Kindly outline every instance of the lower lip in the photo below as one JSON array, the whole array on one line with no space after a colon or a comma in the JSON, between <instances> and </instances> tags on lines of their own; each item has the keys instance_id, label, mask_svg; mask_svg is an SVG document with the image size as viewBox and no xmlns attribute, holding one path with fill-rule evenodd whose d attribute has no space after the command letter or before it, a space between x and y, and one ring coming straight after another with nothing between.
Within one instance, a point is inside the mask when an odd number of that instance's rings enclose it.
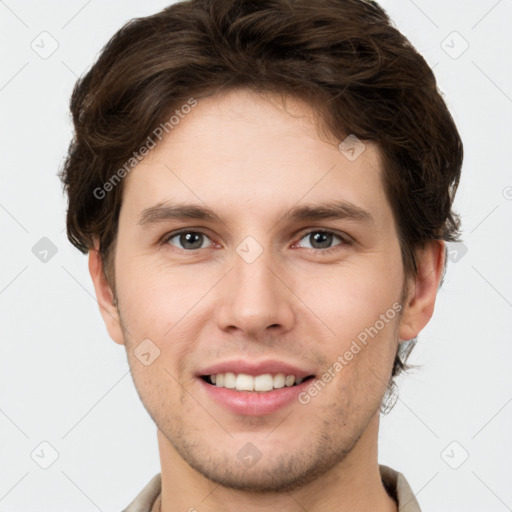
<instances>
[{"instance_id":1,"label":"lower lip","mask_svg":"<svg viewBox=\"0 0 512 512\"><path fill-rule=\"evenodd\" d=\"M309 385L313 379L309 379L298 385L277 389L266 392L260 392L238 391L209 384L202 379L198 378L206 393L216 402L237 414L252 416L268 415L273 413L295 401L298 402L298 396L303 389Z\"/></svg>"}]
</instances>

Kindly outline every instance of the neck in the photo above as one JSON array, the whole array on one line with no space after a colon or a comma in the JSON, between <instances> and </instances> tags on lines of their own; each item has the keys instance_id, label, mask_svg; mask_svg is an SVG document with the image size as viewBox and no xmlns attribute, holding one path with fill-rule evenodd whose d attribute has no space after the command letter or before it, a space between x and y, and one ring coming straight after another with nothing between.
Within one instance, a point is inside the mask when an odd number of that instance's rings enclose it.
<instances>
[{"instance_id":1,"label":"neck","mask_svg":"<svg viewBox=\"0 0 512 512\"><path fill-rule=\"evenodd\" d=\"M232 512L242 510L249 512L256 512L270 508L284 512L320 512L335 510L342 512L348 511L398 512L397 504L387 493L381 480L377 458L377 439L379 423L379 412L370 421L367 428L349 453L338 464L315 480L294 491L286 493L257 493L223 487L211 481L190 466L184 461L161 431L157 431L161 465L162 489L161 496L155 505L158 512L192 511L211 512Z\"/></svg>"}]
</instances>

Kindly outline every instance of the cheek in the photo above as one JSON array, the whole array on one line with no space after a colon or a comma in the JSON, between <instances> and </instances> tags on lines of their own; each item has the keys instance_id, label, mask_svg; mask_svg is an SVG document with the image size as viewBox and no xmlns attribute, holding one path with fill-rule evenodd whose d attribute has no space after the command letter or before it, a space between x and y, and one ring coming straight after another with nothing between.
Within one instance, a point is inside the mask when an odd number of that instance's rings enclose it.
<instances>
[{"instance_id":1,"label":"cheek","mask_svg":"<svg viewBox=\"0 0 512 512\"><path fill-rule=\"evenodd\" d=\"M307 278L300 278L295 281L297 295L303 299L305 303L323 322L329 326L336 336L355 336L361 330L374 324L379 318L381 314L386 314L400 299L402 288L402 273L401 268L395 261L392 266L383 261L380 265L371 264L365 265L343 265L329 268L323 267L307 273Z\"/></svg>"},{"instance_id":2,"label":"cheek","mask_svg":"<svg viewBox=\"0 0 512 512\"><path fill-rule=\"evenodd\" d=\"M400 261L381 257L379 266L374 264L377 258L373 258L372 265L337 267L324 274L318 274L308 281L308 286L304 285L297 295L307 297L307 305L329 330L321 349L327 361L326 371L342 378L336 380L341 385L361 387L371 395L379 396L385 388L397 345L397 329L401 307L400 301L403 277Z\"/></svg>"},{"instance_id":3,"label":"cheek","mask_svg":"<svg viewBox=\"0 0 512 512\"><path fill-rule=\"evenodd\" d=\"M157 338L164 338L179 321L181 327L182 319L193 316L194 307L215 283L215 276L209 276L192 268L192 266L179 268L165 265L151 265L142 258L127 259L118 263L120 271L117 280L117 290L125 317L128 321L130 330L139 334L147 336L151 334Z\"/></svg>"},{"instance_id":4,"label":"cheek","mask_svg":"<svg viewBox=\"0 0 512 512\"><path fill-rule=\"evenodd\" d=\"M207 301L202 300L218 279L215 275L201 273L189 266L178 269L165 265L150 265L141 258L127 258L119 266L118 292L126 346L134 378L143 390L159 388L166 381L170 387L165 390L166 394L180 381L186 388L189 384L185 370L190 363L189 359L198 349L197 345L200 339L200 332L208 318L212 316L205 308ZM144 342L149 348L149 352L159 354L147 368L138 360L135 354L140 353Z\"/></svg>"}]
</instances>

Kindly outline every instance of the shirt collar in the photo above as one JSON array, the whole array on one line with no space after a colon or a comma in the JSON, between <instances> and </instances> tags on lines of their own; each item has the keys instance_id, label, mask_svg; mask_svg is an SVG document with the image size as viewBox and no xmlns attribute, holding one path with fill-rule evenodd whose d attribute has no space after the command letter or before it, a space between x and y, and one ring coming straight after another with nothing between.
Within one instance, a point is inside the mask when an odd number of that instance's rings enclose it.
<instances>
[{"instance_id":1,"label":"shirt collar","mask_svg":"<svg viewBox=\"0 0 512 512\"><path fill-rule=\"evenodd\" d=\"M419 505L413 492L403 474L385 465L379 465L382 482L388 493L398 504L398 512L421 512ZM123 512L150 512L161 491L161 472L154 476L132 502Z\"/></svg>"}]
</instances>

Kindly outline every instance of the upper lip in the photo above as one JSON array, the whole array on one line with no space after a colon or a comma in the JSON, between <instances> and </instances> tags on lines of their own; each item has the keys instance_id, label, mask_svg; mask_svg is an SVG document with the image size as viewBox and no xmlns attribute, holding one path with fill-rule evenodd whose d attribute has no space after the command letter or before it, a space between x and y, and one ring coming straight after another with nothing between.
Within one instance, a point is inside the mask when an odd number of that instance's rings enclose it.
<instances>
[{"instance_id":1,"label":"upper lip","mask_svg":"<svg viewBox=\"0 0 512 512\"><path fill-rule=\"evenodd\" d=\"M197 373L198 377L230 372L237 374L241 373L255 376L265 374L275 374L282 373L286 375L293 375L300 378L304 378L308 376L314 375L314 372L302 369L291 364L276 360L250 361L239 359L234 360L223 361L201 369Z\"/></svg>"}]
</instances>

